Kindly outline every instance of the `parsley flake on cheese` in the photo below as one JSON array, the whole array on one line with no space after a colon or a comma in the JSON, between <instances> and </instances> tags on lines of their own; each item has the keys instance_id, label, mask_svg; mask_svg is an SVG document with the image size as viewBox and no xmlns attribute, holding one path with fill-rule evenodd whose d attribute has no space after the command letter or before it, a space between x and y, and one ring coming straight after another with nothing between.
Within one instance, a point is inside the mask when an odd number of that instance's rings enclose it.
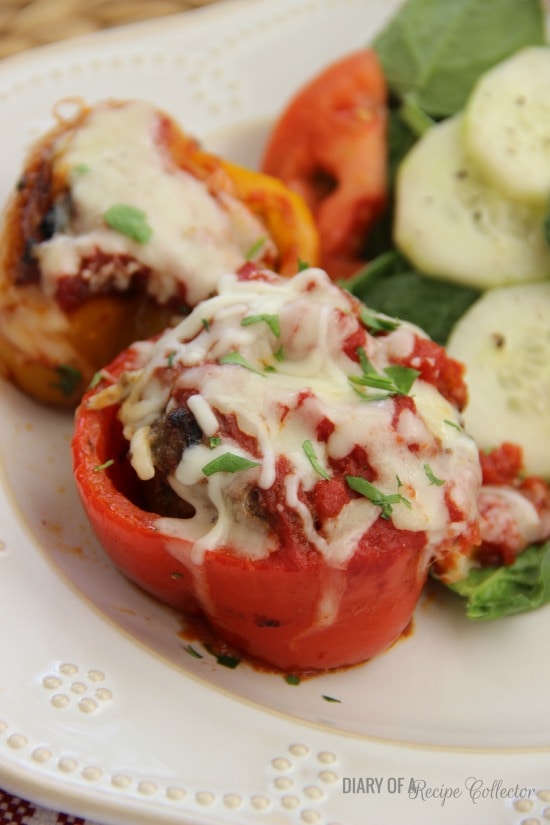
<instances>
[{"instance_id":1,"label":"parsley flake on cheese","mask_svg":"<svg viewBox=\"0 0 550 825\"><path fill-rule=\"evenodd\" d=\"M276 338L280 338L281 335L279 319L278 315L274 314L259 314L247 316L241 321L241 326L249 326L249 325L261 322L265 322L273 333Z\"/></svg>"},{"instance_id":2,"label":"parsley flake on cheese","mask_svg":"<svg viewBox=\"0 0 550 825\"><path fill-rule=\"evenodd\" d=\"M253 461L237 454L227 452L214 459L202 468L202 472L206 477L221 472L225 472L232 473L237 472L257 466L259 466L259 462Z\"/></svg>"},{"instance_id":3,"label":"parsley flake on cheese","mask_svg":"<svg viewBox=\"0 0 550 825\"><path fill-rule=\"evenodd\" d=\"M315 471L324 479L329 480L330 476L326 470L322 466L318 460L313 446L311 440L308 439L303 442L302 447L305 454Z\"/></svg>"},{"instance_id":4,"label":"parsley flake on cheese","mask_svg":"<svg viewBox=\"0 0 550 825\"><path fill-rule=\"evenodd\" d=\"M244 367L245 368L260 375L264 376L265 373L255 368L248 360L243 357L241 353L235 351L226 354L220 358L220 364L232 364Z\"/></svg>"},{"instance_id":5,"label":"parsley flake on cheese","mask_svg":"<svg viewBox=\"0 0 550 825\"><path fill-rule=\"evenodd\" d=\"M439 486L445 485L445 481L435 476L429 464L424 464L423 467L427 477L429 479L430 483Z\"/></svg>"},{"instance_id":6,"label":"parsley flake on cheese","mask_svg":"<svg viewBox=\"0 0 550 825\"><path fill-rule=\"evenodd\" d=\"M150 239L152 235L152 230L150 226L147 222L147 217L145 213L136 207L126 204L116 204L107 209L103 214L103 219L108 226L121 234L125 235L140 244L146 244Z\"/></svg>"},{"instance_id":7,"label":"parsley flake on cheese","mask_svg":"<svg viewBox=\"0 0 550 825\"><path fill-rule=\"evenodd\" d=\"M405 497L398 493L394 494L386 494L374 486L365 478L358 476L346 476L346 481L350 488L364 496L374 504L382 508L381 516L385 519L389 519L393 511L392 505L402 503L411 509L411 504Z\"/></svg>"}]
</instances>

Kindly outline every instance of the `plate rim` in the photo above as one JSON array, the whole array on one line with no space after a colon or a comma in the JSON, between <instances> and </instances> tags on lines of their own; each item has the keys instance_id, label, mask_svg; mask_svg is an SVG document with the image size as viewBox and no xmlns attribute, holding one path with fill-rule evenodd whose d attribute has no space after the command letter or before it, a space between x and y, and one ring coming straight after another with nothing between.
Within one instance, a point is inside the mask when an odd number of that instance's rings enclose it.
<instances>
[{"instance_id":1,"label":"plate rim","mask_svg":"<svg viewBox=\"0 0 550 825\"><path fill-rule=\"evenodd\" d=\"M16 743L18 724L4 723L0 720L0 741L9 757L0 767L0 777L7 790L51 807L59 806L59 789L63 790L63 806L69 813L90 818L100 815L108 825L136 821L149 822L152 814L158 817L159 811L151 811L147 795L142 795L140 807L106 786L69 781L52 781L51 772L41 770L41 762L18 758L27 745L20 749ZM99 53L105 46L120 42L131 43L174 34L176 28L188 36L192 31L206 28L210 20L231 20L246 14L253 5L260 6L257 0L225 0L221 2L151 21L143 21L39 47L23 54L5 58L0 65L0 82L13 80L21 68L29 70L46 61L69 58L82 51ZM256 716L276 716L290 739L291 732L297 741L308 738L317 744L308 747L322 748L322 738L328 740L329 744L354 742L352 750L374 757L382 751L387 762L395 767L403 755L422 754L425 759L436 753L445 757L456 774L455 757L465 756L478 761L486 756L494 757L511 776L510 757L525 762L529 770L534 769L534 759L541 755L547 757L540 776L550 768L550 746L479 748L417 744L382 739L339 729L330 730L313 721L290 719L281 711L267 709L247 699L236 697L229 692L223 697L237 704L251 706ZM162 809L160 822L182 822L182 814L190 824L233 822L233 808L218 809L216 814L207 806L193 808ZM210 686L199 678L191 677L196 683L194 693L205 688L221 693L222 689ZM95 611L97 622L111 623L101 612L100 608L86 601L87 607ZM162 657L156 656L168 670L176 672L176 667ZM261 0L262 8L272 9L278 0ZM119 628L124 637L124 644L136 640ZM0 454L1 476L6 477L6 467ZM37 538L25 527L30 543ZM288 822L295 821L294 813L288 809ZM0 490L0 521L4 493ZM310 0L297 0L305 7ZM178 678L185 680L186 676L178 671ZM63 578L64 585L74 586ZM258 808L253 814L260 816L261 812ZM461 812L457 823L463 821ZM242 817L242 809L235 814ZM249 809L244 815L252 815ZM6 496L12 495L10 488Z\"/></svg>"}]
</instances>

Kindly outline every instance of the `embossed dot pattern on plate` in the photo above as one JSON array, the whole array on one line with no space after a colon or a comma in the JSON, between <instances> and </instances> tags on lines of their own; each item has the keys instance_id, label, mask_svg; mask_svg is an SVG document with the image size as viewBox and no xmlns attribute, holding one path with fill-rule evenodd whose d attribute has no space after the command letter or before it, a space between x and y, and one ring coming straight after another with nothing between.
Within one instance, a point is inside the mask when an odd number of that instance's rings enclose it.
<instances>
[{"instance_id":1,"label":"embossed dot pattern on plate","mask_svg":"<svg viewBox=\"0 0 550 825\"><path fill-rule=\"evenodd\" d=\"M50 702L53 707L61 709L76 707L82 714L89 715L94 713L102 706L106 706L114 699L112 690L104 684L106 677L102 670L93 668L86 671L73 662L62 662L42 676L41 683L44 689L49 693L56 691L50 697Z\"/></svg>"},{"instance_id":2,"label":"embossed dot pattern on plate","mask_svg":"<svg viewBox=\"0 0 550 825\"><path fill-rule=\"evenodd\" d=\"M283 735L278 746L258 746L264 762L258 765L257 787L244 789L237 783L188 781L187 772L175 770L170 776L157 775L153 768L138 770L133 760L94 759L92 755L74 757L71 747L58 748L48 739L47 725L43 725L38 736L36 726L12 723L8 710L2 707L0 725L0 761L21 764L29 774L40 766L60 787L79 786L82 793L111 794L122 808L128 804L144 807L161 803L178 822L188 819L214 819L222 812L237 821L258 824L279 821L295 825L349 825L328 812L337 802L347 765L330 732L326 751L319 748L319 737L307 728L295 729L286 745ZM311 0L294 4L266 2L270 14L260 15L256 22L233 26L204 48L198 64L183 51L176 55L173 49L133 50L90 58L89 53L73 54L70 60L21 77L1 86L0 100L18 103L21 95L44 97L57 82L75 78L80 82L96 74L104 80L124 69L135 74L139 80L154 72L167 74L177 71L182 85L191 87L199 110L209 116L209 129L223 128L227 112L242 112L246 106L249 80L233 65L248 43L260 32L270 37L287 26L296 27L311 13L358 8L366 0ZM132 691L116 677L121 672L105 650L106 668L97 654L83 665L80 652L65 644L62 649L68 658L46 668L36 677L37 670L29 671L31 698L38 710L45 709L45 717L68 731L73 726L90 732L119 718L114 714ZM550 821L550 788L539 790L530 807L522 799L509 802L510 825L535 825ZM0 543L0 559L15 558L13 540L5 532ZM269 68L277 75L277 62ZM28 128L29 135L37 127L36 123ZM3 573L9 565L10 560L4 562Z\"/></svg>"}]
</instances>

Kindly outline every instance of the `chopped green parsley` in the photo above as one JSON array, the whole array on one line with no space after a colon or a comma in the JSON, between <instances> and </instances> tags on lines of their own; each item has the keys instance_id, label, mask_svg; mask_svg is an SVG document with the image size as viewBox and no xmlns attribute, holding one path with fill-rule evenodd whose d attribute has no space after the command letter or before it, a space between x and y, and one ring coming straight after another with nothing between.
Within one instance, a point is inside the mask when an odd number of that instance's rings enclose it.
<instances>
[{"instance_id":1,"label":"chopped green parsley","mask_svg":"<svg viewBox=\"0 0 550 825\"><path fill-rule=\"evenodd\" d=\"M150 239L152 235L152 230L148 223L146 214L141 210L133 206L126 204L115 204L105 211L103 215L103 219L108 226L119 233L127 236L138 243L143 244L147 243Z\"/></svg>"},{"instance_id":2,"label":"chopped green parsley","mask_svg":"<svg viewBox=\"0 0 550 825\"><path fill-rule=\"evenodd\" d=\"M432 485L441 486L445 484L445 481L436 477L428 464L423 464L423 468L427 477Z\"/></svg>"},{"instance_id":3,"label":"chopped green parsley","mask_svg":"<svg viewBox=\"0 0 550 825\"><path fill-rule=\"evenodd\" d=\"M73 167L73 171L78 174L85 174L89 172L90 170L90 166L83 162L77 164Z\"/></svg>"},{"instance_id":4,"label":"chopped green parsley","mask_svg":"<svg viewBox=\"0 0 550 825\"><path fill-rule=\"evenodd\" d=\"M414 369L400 365L392 365L384 368L383 373L378 372L368 358L363 347L359 347L357 351L359 362L364 374L349 376L349 380L353 385L381 390L390 395L408 395L414 382L420 373ZM378 395L374 397L360 393L366 400L379 400L382 396Z\"/></svg>"},{"instance_id":5,"label":"chopped green parsley","mask_svg":"<svg viewBox=\"0 0 550 825\"><path fill-rule=\"evenodd\" d=\"M314 470L325 480L329 480L330 476L326 470L322 466L319 462L311 441L308 439L303 442L302 447L305 454Z\"/></svg>"},{"instance_id":6,"label":"chopped green parsley","mask_svg":"<svg viewBox=\"0 0 550 825\"><path fill-rule=\"evenodd\" d=\"M265 245L267 241L267 237L263 236L259 238L250 246L245 255L245 260L250 261L257 257L259 253Z\"/></svg>"},{"instance_id":7,"label":"chopped green parsley","mask_svg":"<svg viewBox=\"0 0 550 825\"><path fill-rule=\"evenodd\" d=\"M58 378L57 382L52 384L52 387L59 390L64 397L70 397L77 389L82 379L82 372L70 364L61 364L55 368L55 372Z\"/></svg>"},{"instance_id":8,"label":"chopped green parsley","mask_svg":"<svg viewBox=\"0 0 550 825\"><path fill-rule=\"evenodd\" d=\"M94 472L101 472L103 471L114 464L114 460L113 459L109 459L102 464L94 466Z\"/></svg>"},{"instance_id":9,"label":"chopped green parsley","mask_svg":"<svg viewBox=\"0 0 550 825\"><path fill-rule=\"evenodd\" d=\"M93 376L91 380L89 385L89 389L93 389L97 387L103 377L103 375L101 371L97 371Z\"/></svg>"},{"instance_id":10,"label":"chopped green parsley","mask_svg":"<svg viewBox=\"0 0 550 825\"><path fill-rule=\"evenodd\" d=\"M388 332L393 331L399 327L400 323L398 320L386 317L372 310L367 307L363 307L360 314L360 320L367 330L373 333L380 332Z\"/></svg>"},{"instance_id":11,"label":"chopped green parsley","mask_svg":"<svg viewBox=\"0 0 550 825\"><path fill-rule=\"evenodd\" d=\"M202 471L205 476L209 476L219 472L227 472L232 473L259 466L259 462L253 461L242 456L229 452L227 452L214 459L203 467Z\"/></svg>"},{"instance_id":12,"label":"chopped green parsley","mask_svg":"<svg viewBox=\"0 0 550 825\"><path fill-rule=\"evenodd\" d=\"M240 664L241 660L237 657L225 654L219 654L216 658L217 663L221 665L230 669L234 669Z\"/></svg>"},{"instance_id":13,"label":"chopped green parsley","mask_svg":"<svg viewBox=\"0 0 550 825\"><path fill-rule=\"evenodd\" d=\"M206 644L205 647L208 652L209 653L216 658L217 663L221 665L230 669L234 669L241 663L241 659L236 656L226 653L219 653L210 645Z\"/></svg>"},{"instance_id":14,"label":"chopped green parsley","mask_svg":"<svg viewBox=\"0 0 550 825\"><path fill-rule=\"evenodd\" d=\"M242 319L241 324L243 326L247 326L261 322L265 322L269 327L275 337L280 338L281 333L279 319L278 315L274 314L259 314L248 316Z\"/></svg>"},{"instance_id":15,"label":"chopped green parsley","mask_svg":"<svg viewBox=\"0 0 550 825\"><path fill-rule=\"evenodd\" d=\"M234 351L226 354L219 359L221 364L231 364L241 366L255 373L265 377L265 372L257 369L238 352Z\"/></svg>"},{"instance_id":16,"label":"chopped green parsley","mask_svg":"<svg viewBox=\"0 0 550 825\"><path fill-rule=\"evenodd\" d=\"M460 432L462 428L455 422L448 419L444 419L444 423L458 430Z\"/></svg>"},{"instance_id":17,"label":"chopped green parsley","mask_svg":"<svg viewBox=\"0 0 550 825\"><path fill-rule=\"evenodd\" d=\"M373 485L365 478L358 476L346 476L346 481L349 487L367 498L374 504L380 507L382 511L381 516L385 519L389 519L393 511L392 505L397 504L405 504L410 510L411 504L405 497L398 493L392 494L385 494Z\"/></svg>"},{"instance_id":18,"label":"chopped green parsley","mask_svg":"<svg viewBox=\"0 0 550 825\"><path fill-rule=\"evenodd\" d=\"M204 657L190 644L185 647L186 652L187 652L193 657L198 659L202 659Z\"/></svg>"}]
</instances>

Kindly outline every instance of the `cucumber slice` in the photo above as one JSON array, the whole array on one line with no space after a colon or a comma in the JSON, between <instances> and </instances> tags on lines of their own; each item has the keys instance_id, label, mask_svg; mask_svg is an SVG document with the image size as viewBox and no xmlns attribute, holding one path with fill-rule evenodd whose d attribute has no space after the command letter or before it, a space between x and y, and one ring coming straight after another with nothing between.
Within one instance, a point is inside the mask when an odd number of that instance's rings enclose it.
<instances>
[{"instance_id":1,"label":"cucumber slice","mask_svg":"<svg viewBox=\"0 0 550 825\"><path fill-rule=\"evenodd\" d=\"M550 47L527 47L482 75L473 90L466 105L464 140L465 149L491 184L508 197L532 203L543 207L549 203L550 187Z\"/></svg>"},{"instance_id":2,"label":"cucumber slice","mask_svg":"<svg viewBox=\"0 0 550 825\"><path fill-rule=\"evenodd\" d=\"M396 182L396 210L394 226L394 241L411 263L424 273L480 289L528 281L542 280L550 275L550 248L545 241L543 229L545 210L504 198L498 191L484 183L476 167L465 155L462 140L463 121L460 114L433 127L419 140L405 157L398 170Z\"/></svg>"},{"instance_id":3,"label":"cucumber slice","mask_svg":"<svg viewBox=\"0 0 550 825\"><path fill-rule=\"evenodd\" d=\"M469 389L469 400L464 412L465 427L482 449L491 448L506 440L523 446L525 467L528 473L550 478L550 282L500 288L488 291L475 302L454 327L447 346L448 354L466 365L466 378Z\"/></svg>"}]
</instances>

